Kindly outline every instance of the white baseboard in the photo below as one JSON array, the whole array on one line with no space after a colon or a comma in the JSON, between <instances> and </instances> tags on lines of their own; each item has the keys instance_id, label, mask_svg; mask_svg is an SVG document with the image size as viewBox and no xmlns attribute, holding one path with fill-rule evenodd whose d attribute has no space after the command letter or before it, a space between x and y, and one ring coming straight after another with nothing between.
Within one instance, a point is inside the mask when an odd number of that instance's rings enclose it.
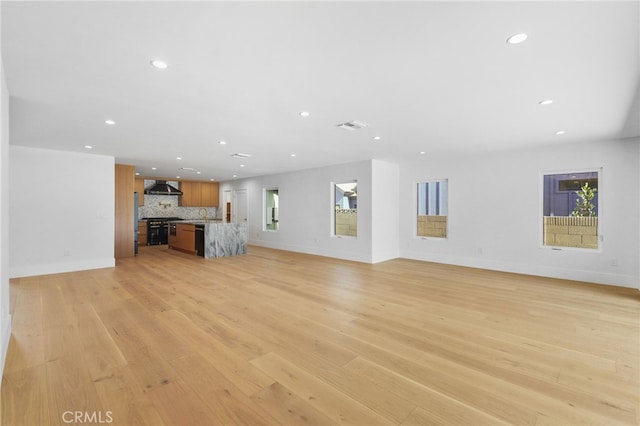
<instances>
[{"instance_id":1,"label":"white baseboard","mask_svg":"<svg viewBox=\"0 0 640 426\"><path fill-rule=\"evenodd\" d=\"M630 288L640 289L640 277L621 274L615 274L606 272L582 270L543 265L532 265L498 261L490 259L466 258L443 256L428 256L423 253L417 252L405 252L402 257L414 260L419 260L461 266L471 267L497 271L515 273L561 279L601 284Z\"/></svg>"},{"instance_id":2,"label":"white baseboard","mask_svg":"<svg viewBox=\"0 0 640 426\"><path fill-rule=\"evenodd\" d=\"M71 262L48 264L21 266L10 266L10 278L14 278L62 273L113 267L115 266L115 258L105 258L103 259L93 259Z\"/></svg>"},{"instance_id":3,"label":"white baseboard","mask_svg":"<svg viewBox=\"0 0 640 426\"><path fill-rule=\"evenodd\" d=\"M317 247L311 247L277 243L272 243L261 240L249 240L248 244L252 245L282 250L328 257L359 262L372 263L370 256L363 255L347 251L337 251L333 249L325 249Z\"/></svg>"}]
</instances>

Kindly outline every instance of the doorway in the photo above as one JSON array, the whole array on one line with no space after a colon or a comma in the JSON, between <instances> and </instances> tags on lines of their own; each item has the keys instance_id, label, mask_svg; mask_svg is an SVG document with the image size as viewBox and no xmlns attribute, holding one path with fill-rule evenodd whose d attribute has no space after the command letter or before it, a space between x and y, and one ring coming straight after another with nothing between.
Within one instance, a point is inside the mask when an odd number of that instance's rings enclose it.
<instances>
[{"instance_id":1,"label":"doorway","mask_svg":"<svg viewBox=\"0 0 640 426\"><path fill-rule=\"evenodd\" d=\"M234 223L248 223L248 210L247 189L238 189L233 191L231 213L231 221Z\"/></svg>"},{"instance_id":2,"label":"doorway","mask_svg":"<svg viewBox=\"0 0 640 426\"><path fill-rule=\"evenodd\" d=\"M223 193L223 197L222 204L224 221L228 223L232 222L231 221L231 214L232 208L231 204L232 196L232 191L230 190L225 190Z\"/></svg>"}]
</instances>

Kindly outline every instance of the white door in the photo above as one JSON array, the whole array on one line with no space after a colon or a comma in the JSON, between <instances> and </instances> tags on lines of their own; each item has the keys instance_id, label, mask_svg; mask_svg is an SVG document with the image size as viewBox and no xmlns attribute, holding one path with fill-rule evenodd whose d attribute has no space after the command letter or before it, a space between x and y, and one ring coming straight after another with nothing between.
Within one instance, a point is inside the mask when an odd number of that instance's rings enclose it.
<instances>
[{"instance_id":1,"label":"white door","mask_svg":"<svg viewBox=\"0 0 640 426\"><path fill-rule=\"evenodd\" d=\"M237 223L248 223L248 210L247 189L239 189L233 191L233 198L231 211L232 213L232 222Z\"/></svg>"}]
</instances>

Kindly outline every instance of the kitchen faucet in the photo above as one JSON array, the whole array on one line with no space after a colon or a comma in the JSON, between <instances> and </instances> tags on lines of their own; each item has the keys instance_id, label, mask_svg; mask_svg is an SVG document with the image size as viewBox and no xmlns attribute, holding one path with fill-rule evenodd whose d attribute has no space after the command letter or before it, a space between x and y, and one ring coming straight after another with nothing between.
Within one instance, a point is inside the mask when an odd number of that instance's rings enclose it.
<instances>
[{"instance_id":1,"label":"kitchen faucet","mask_svg":"<svg viewBox=\"0 0 640 426\"><path fill-rule=\"evenodd\" d=\"M208 218L208 213L206 208L201 208L199 211L199 216L203 217L205 221L205 223L208 223L209 219Z\"/></svg>"}]
</instances>

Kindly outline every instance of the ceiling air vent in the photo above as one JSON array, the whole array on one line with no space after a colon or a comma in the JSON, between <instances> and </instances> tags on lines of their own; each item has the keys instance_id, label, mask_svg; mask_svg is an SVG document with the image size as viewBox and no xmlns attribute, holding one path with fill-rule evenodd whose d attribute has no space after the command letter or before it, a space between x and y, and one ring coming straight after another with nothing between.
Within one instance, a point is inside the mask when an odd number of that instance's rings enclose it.
<instances>
[{"instance_id":1,"label":"ceiling air vent","mask_svg":"<svg viewBox=\"0 0 640 426\"><path fill-rule=\"evenodd\" d=\"M363 122L354 120L349 122L344 123L337 125L337 127L342 129L351 131L361 129L368 126L368 124Z\"/></svg>"},{"instance_id":2,"label":"ceiling air vent","mask_svg":"<svg viewBox=\"0 0 640 426\"><path fill-rule=\"evenodd\" d=\"M236 158L248 158L252 155L248 154L240 153L234 153L236 154L232 154L231 157Z\"/></svg>"}]
</instances>

